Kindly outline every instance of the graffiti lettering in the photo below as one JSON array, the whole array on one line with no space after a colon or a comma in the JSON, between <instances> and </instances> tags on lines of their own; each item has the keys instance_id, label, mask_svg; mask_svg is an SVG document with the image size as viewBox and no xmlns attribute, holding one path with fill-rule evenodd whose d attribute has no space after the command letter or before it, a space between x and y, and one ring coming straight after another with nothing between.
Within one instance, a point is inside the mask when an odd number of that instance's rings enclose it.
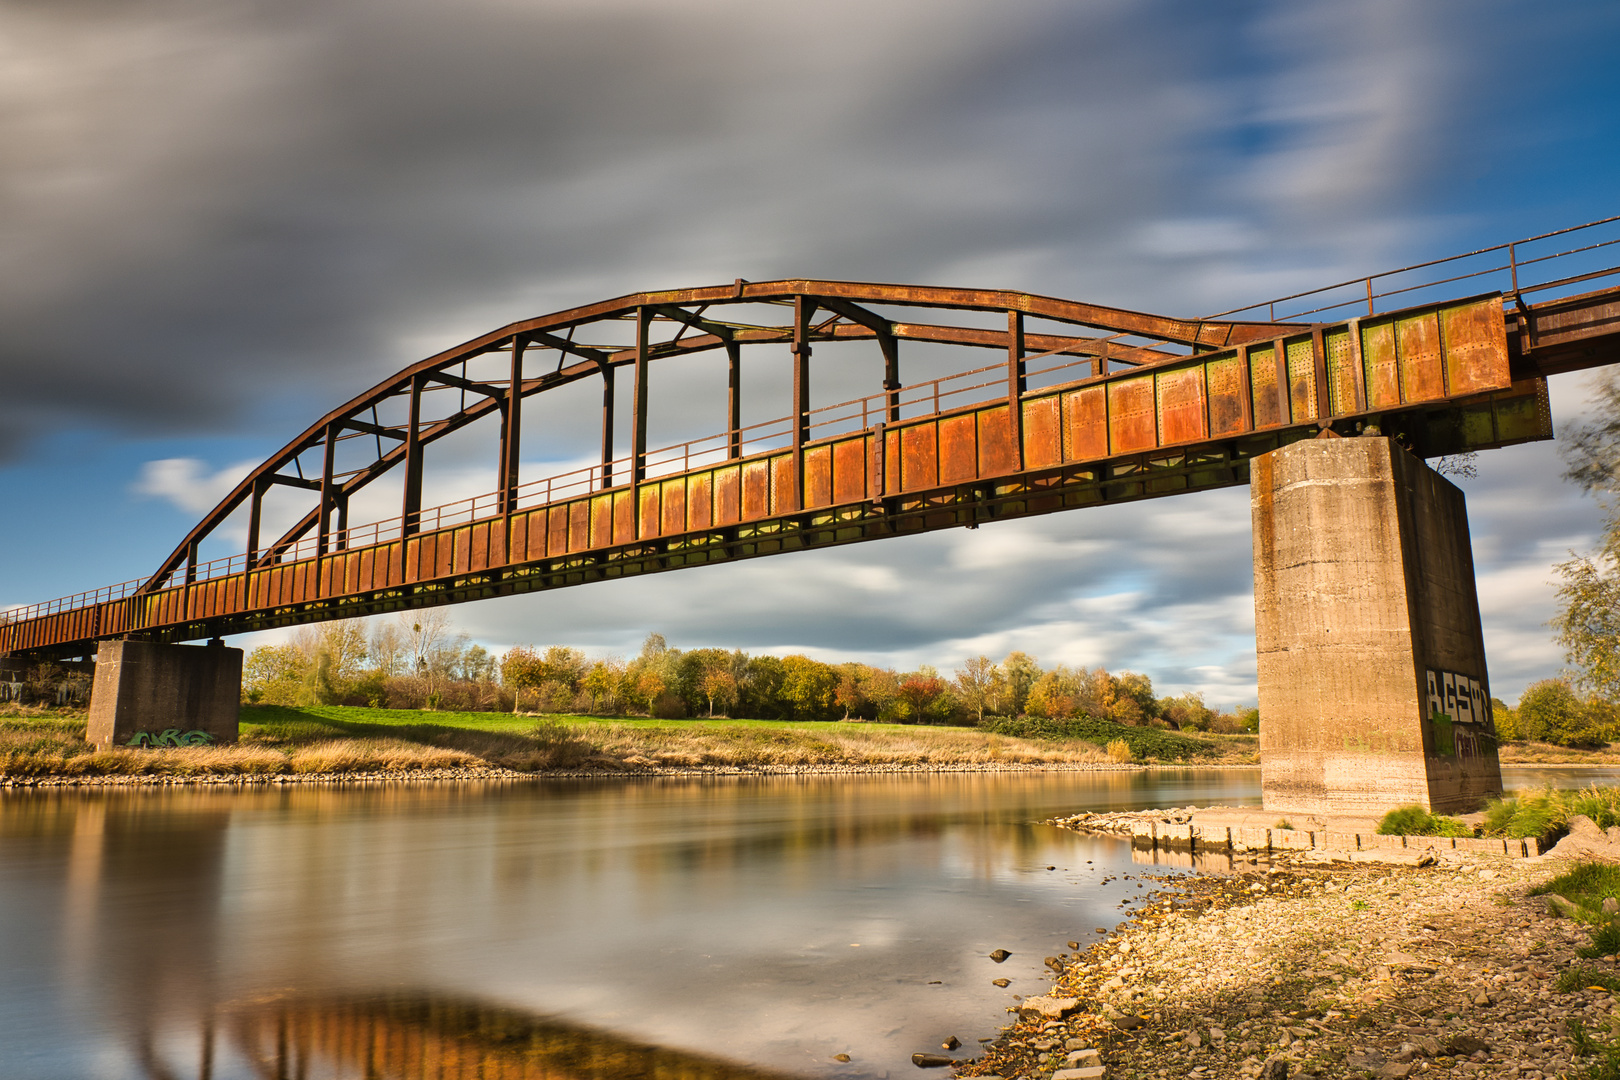
<instances>
[{"instance_id":1,"label":"graffiti lettering","mask_svg":"<svg viewBox=\"0 0 1620 1080\"><path fill-rule=\"evenodd\" d=\"M133 747L172 747L209 745L215 742L215 737L208 732L197 730L182 733L177 728L170 728L156 735L146 732L137 732L129 740L126 745Z\"/></svg>"}]
</instances>

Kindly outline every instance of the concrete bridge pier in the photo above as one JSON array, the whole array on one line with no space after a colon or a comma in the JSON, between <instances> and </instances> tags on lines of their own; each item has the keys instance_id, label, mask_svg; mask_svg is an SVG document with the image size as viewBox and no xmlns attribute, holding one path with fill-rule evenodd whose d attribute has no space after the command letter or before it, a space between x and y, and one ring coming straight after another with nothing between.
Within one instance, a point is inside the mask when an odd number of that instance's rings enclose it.
<instances>
[{"instance_id":1,"label":"concrete bridge pier","mask_svg":"<svg viewBox=\"0 0 1620 1080\"><path fill-rule=\"evenodd\" d=\"M1263 806L1267 812L1374 814L1414 802L1437 812L1469 812L1502 790L1464 496L1459 489L1386 437L1318 438L1291 444L1252 461L1251 478Z\"/></svg>"},{"instance_id":2,"label":"concrete bridge pier","mask_svg":"<svg viewBox=\"0 0 1620 1080\"><path fill-rule=\"evenodd\" d=\"M88 741L101 748L130 745L199 745L236 742L244 652L215 642L206 646L174 645L135 640L112 640L99 643L88 725Z\"/></svg>"}]
</instances>

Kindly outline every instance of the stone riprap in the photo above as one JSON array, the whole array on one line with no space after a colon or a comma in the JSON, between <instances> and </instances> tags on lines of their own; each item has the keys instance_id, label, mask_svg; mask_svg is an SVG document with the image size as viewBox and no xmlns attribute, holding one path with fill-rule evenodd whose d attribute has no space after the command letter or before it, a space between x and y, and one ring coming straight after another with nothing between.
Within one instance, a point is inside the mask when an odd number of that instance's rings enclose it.
<instances>
[{"instance_id":1,"label":"stone riprap","mask_svg":"<svg viewBox=\"0 0 1620 1080\"><path fill-rule=\"evenodd\" d=\"M1559 857L1452 856L1429 868L1342 863L1316 866L1285 854L1272 862L1240 860L1242 873L1176 878L1117 931L1088 949L1063 955L1063 970L1047 997L1074 1001L1059 1019L1023 1000L1016 1019L976 1060L958 1065L959 1075L1045 1080L1064 1076L1071 1054L1094 1048L1109 1080L1169 1080L1183 1077L1276 1080L1281 1077L1516 1077L1526 1080L1581 1074L1596 1059L1579 1057L1565 1021L1578 1020L1602 1038L1620 1021L1615 995L1566 974L1582 963L1601 977L1620 977L1615 960L1576 961L1575 949L1589 940L1587 927L1549 915L1546 901L1528 891L1570 865Z\"/></svg>"}]
</instances>

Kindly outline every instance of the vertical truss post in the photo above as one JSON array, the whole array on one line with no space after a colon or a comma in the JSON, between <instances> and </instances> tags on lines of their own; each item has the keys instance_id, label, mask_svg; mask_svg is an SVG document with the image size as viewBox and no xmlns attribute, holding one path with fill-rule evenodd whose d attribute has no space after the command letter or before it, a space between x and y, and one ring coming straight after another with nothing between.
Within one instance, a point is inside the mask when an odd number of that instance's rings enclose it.
<instances>
[{"instance_id":1,"label":"vertical truss post","mask_svg":"<svg viewBox=\"0 0 1620 1080\"><path fill-rule=\"evenodd\" d=\"M1008 392L1009 428L1017 456L1019 469L1023 469L1022 413L1021 400L1026 388L1025 339L1024 317L1022 311L1008 310Z\"/></svg>"},{"instance_id":2,"label":"vertical truss post","mask_svg":"<svg viewBox=\"0 0 1620 1080\"><path fill-rule=\"evenodd\" d=\"M402 538L417 533L420 527L422 475L422 456L420 438L421 396L425 380L424 376L416 375L411 381L405 451L405 465L402 506Z\"/></svg>"},{"instance_id":3,"label":"vertical truss post","mask_svg":"<svg viewBox=\"0 0 1620 1080\"><path fill-rule=\"evenodd\" d=\"M740 343L728 340L724 344L728 360L727 425L727 459L735 459L741 456L740 391Z\"/></svg>"},{"instance_id":4,"label":"vertical truss post","mask_svg":"<svg viewBox=\"0 0 1620 1080\"><path fill-rule=\"evenodd\" d=\"M186 567L184 579L187 585L195 583L197 576L197 569L199 553L199 540L193 540L188 544Z\"/></svg>"},{"instance_id":5,"label":"vertical truss post","mask_svg":"<svg viewBox=\"0 0 1620 1080\"><path fill-rule=\"evenodd\" d=\"M331 514L336 504L333 492L333 481L335 469L335 451L337 436L341 429L341 424L333 423L326 426L324 434L323 463L319 494L320 503L317 518L317 558L327 554L330 546L331 528Z\"/></svg>"},{"instance_id":6,"label":"vertical truss post","mask_svg":"<svg viewBox=\"0 0 1620 1080\"><path fill-rule=\"evenodd\" d=\"M793 358L792 385L792 472L793 476L792 509L802 509L804 505L803 446L808 438L810 401L809 386L809 361L811 350L808 342L809 324L816 308L814 301L800 294L795 299L795 316L791 349Z\"/></svg>"},{"instance_id":7,"label":"vertical truss post","mask_svg":"<svg viewBox=\"0 0 1620 1080\"><path fill-rule=\"evenodd\" d=\"M333 549L339 551L346 550L349 546L348 536L349 522L349 496L347 492L340 490L335 497L335 504L337 515L337 525L333 540Z\"/></svg>"},{"instance_id":8,"label":"vertical truss post","mask_svg":"<svg viewBox=\"0 0 1620 1080\"><path fill-rule=\"evenodd\" d=\"M646 307L638 307L636 314L635 374L632 407L632 439L630 473L631 494L636 536L640 538L640 486L646 475L647 408L648 396L648 337L652 314Z\"/></svg>"},{"instance_id":9,"label":"vertical truss post","mask_svg":"<svg viewBox=\"0 0 1620 1080\"><path fill-rule=\"evenodd\" d=\"M601 488L605 490L613 486L613 452L614 448L615 398L614 368L604 363L600 367L603 381L601 456Z\"/></svg>"},{"instance_id":10,"label":"vertical truss post","mask_svg":"<svg viewBox=\"0 0 1620 1080\"><path fill-rule=\"evenodd\" d=\"M525 341L522 335L514 335L512 345L510 383L503 405L500 435L499 488L499 514L509 518L516 508L521 444L521 422L523 367Z\"/></svg>"},{"instance_id":11,"label":"vertical truss post","mask_svg":"<svg viewBox=\"0 0 1620 1080\"><path fill-rule=\"evenodd\" d=\"M262 499L265 492L265 486L262 480L255 479L249 498L249 517L246 550L246 567L250 571L257 562L262 521Z\"/></svg>"},{"instance_id":12,"label":"vertical truss post","mask_svg":"<svg viewBox=\"0 0 1620 1080\"><path fill-rule=\"evenodd\" d=\"M886 403L885 416L888 423L898 422L900 418L900 394L902 387L899 375L898 339L893 334L879 333L878 343L883 356L885 366L883 388L886 393Z\"/></svg>"}]
</instances>

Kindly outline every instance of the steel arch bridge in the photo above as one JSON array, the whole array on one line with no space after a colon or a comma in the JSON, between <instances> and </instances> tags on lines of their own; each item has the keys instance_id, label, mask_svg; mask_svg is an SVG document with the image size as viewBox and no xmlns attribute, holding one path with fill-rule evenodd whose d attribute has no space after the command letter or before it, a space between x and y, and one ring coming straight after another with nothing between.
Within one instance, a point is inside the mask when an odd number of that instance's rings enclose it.
<instances>
[{"instance_id":1,"label":"steel arch bridge","mask_svg":"<svg viewBox=\"0 0 1620 1080\"><path fill-rule=\"evenodd\" d=\"M1615 218L1361 279L1212 318L1177 319L1017 292L796 279L641 293L510 324L412 365L322 417L255 469L145 578L0 614L0 655L83 656L110 637L175 642L308 622L508 595L645 573L1246 483L1250 459L1294 440L1380 429L1425 458L1551 437L1545 376L1620 361L1620 267L1589 267L1620 240ZM526 402L586 380L601 388L601 440L589 466L559 475L522 476L520 454ZM672 446L648 447L652 365L709 352L725 359L725 430ZM435 443L480 421L497 431L492 490L449 505L423 506L424 457ZM791 354L791 399L776 420L744 426L740 409L745 360L771 346ZM809 400L813 350L860 348L875 392L824 406ZM904 342L977 349L989 362L940 378L902 382ZM389 473L400 482L398 514L351 522L354 497ZM287 528L267 529L266 497L291 491L306 501ZM199 549L245 527L246 540L231 557L202 562ZM616 415L628 410L629 452L616 454ZM1611 283L1597 292L1576 291L1599 278ZM1279 319L1278 305L1305 309Z\"/></svg>"}]
</instances>

